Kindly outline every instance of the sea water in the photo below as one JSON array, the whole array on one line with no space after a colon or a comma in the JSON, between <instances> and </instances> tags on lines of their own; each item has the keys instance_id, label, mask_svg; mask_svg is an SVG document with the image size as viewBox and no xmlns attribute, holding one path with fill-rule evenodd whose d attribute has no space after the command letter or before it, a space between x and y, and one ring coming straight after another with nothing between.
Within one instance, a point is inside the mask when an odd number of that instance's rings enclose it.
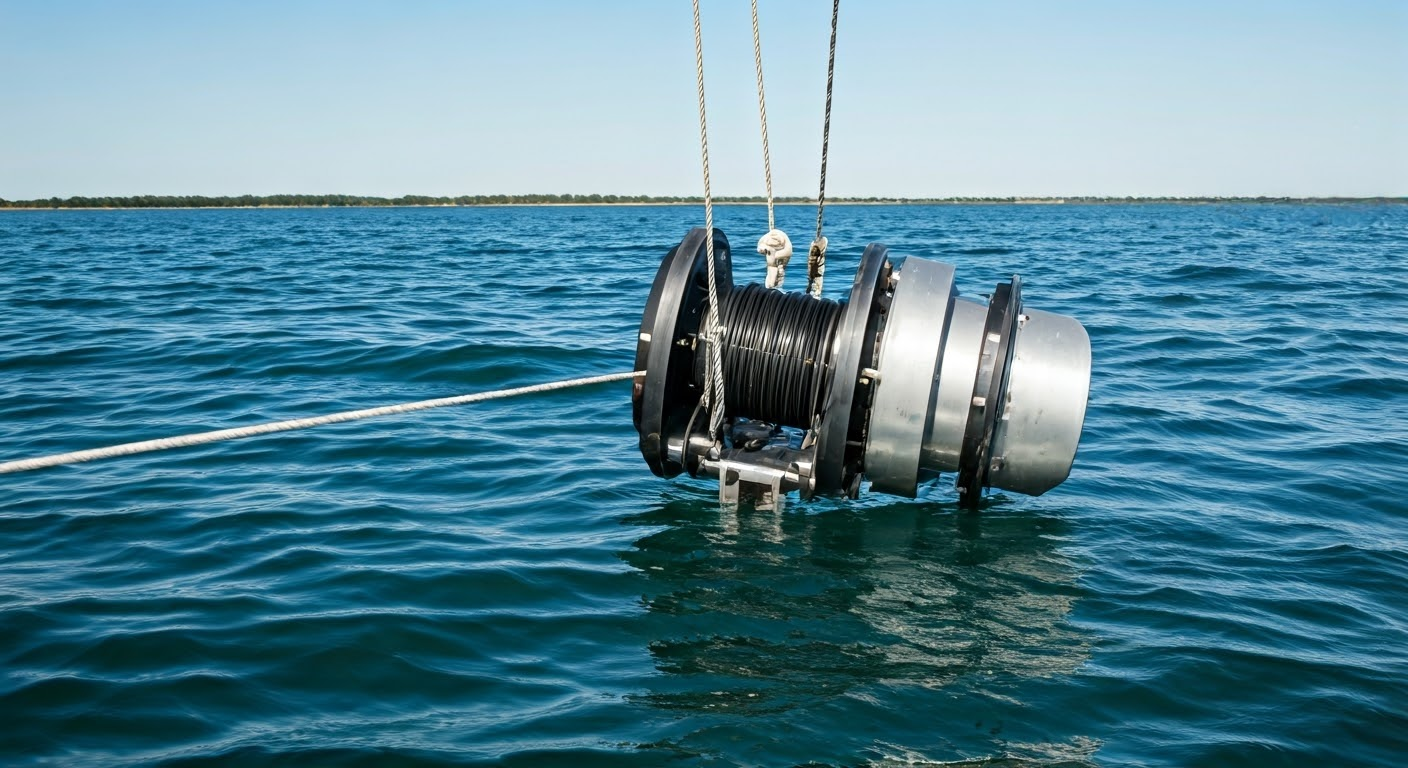
<instances>
[{"instance_id":1,"label":"sea water","mask_svg":"<svg viewBox=\"0 0 1408 768\"><path fill-rule=\"evenodd\" d=\"M949 477L910 500L873 494L856 503L794 503L783 513L721 510L709 483L653 478L637 451L626 384L612 384L0 477L0 763L68 765L907 765L966 761L986 765L1403 765L1408 751L1408 205L998 206L835 206L827 210L828 295L844 296L864 245L954 263L961 292L978 297L1020 272L1029 306L1079 317L1091 333L1094 367L1084 438L1069 481L1039 499L995 492L978 515L959 511ZM0 460L630 369L640 314L659 260L703 215L698 206L419 209L42 211L0 212ZM718 225L732 237L738 282L762 279L760 206L719 208ZM796 243L810 242L814 209L784 205L777 218Z\"/></svg>"}]
</instances>

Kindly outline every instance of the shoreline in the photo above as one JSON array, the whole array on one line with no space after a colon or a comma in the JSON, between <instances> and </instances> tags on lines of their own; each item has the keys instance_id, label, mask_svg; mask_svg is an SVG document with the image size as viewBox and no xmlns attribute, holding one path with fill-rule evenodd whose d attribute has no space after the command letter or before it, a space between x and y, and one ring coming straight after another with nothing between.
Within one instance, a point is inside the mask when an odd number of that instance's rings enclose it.
<instances>
[{"instance_id":1,"label":"shoreline","mask_svg":"<svg viewBox=\"0 0 1408 768\"><path fill-rule=\"evenodd\" d=\"M1408 204L1408 197L1312 198L1076 198L984 199L963 200L945 199L829 200L827 206L1085 206L1110 205L1397 205ZM420 208L538 208L553 207L574 208L597 207L702 207L703 200L689 201L593 202L535 202L416 204L274 205L100 206L28 205L0 204L0 211L88 210L93 211L151 210L246 210ZM766 201L714 201L713 206L764 206ZM815 201L793 201L774 201L774 206L811 207L816 205Z\"/></svg>"}]
</instances>

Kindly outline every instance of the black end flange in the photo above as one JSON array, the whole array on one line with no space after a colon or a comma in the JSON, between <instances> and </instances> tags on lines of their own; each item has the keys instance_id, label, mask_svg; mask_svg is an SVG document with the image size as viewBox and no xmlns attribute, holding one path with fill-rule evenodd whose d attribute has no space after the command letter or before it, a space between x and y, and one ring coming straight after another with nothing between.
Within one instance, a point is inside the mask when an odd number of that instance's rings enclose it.
<instances>
[{"instance_id":1,"label":"black end flange","mask_svg":"<svg viewBox=\"0 0 1408 768\"><path fill-rule=\"evenodd\" d=\"M865 449L865 433L868 426L873 382L860 383L862 369L874 366L875 349L892 268L886 246L874 242L864 250L847 304L843 312L832 349L831 379L819 430L814 472L815 494L843 493L853 498L858 494Z\"/></svg>"},{"instance_id":2,"label":"black end flange","mask_svg":"<svg viewBox=\"0 0 1408 768\"><path fill-rule=\"evenodd\" d=\"M684 432L702 393L694 382L695 341L708 307L708 260L704 227L693 228L661 263L648 298L640 328L634 370L646 372L635 379L632 395L633 421L639 435L641 452L654 475L673 478L686 468L668 456L668 437ZM716 228L713 233L717 293L722 297L733 288L729 243L724 234Z\"/></svg>"},{"instance_id":3,"label":"black end flange","mask_svg":"<svg viewBox=\"0 0 1408 768\"><path fill-rule=\"evenodd\" d=\"M1019 276L1014 275L1010 283L999 283L989 303L983 335L981 354L960 455L957 483L960 505L971 509L978 507L990 468L993 435L1004 408L1017 319L1021 312L1021 285Z\"/></svg>"}]
</instances>

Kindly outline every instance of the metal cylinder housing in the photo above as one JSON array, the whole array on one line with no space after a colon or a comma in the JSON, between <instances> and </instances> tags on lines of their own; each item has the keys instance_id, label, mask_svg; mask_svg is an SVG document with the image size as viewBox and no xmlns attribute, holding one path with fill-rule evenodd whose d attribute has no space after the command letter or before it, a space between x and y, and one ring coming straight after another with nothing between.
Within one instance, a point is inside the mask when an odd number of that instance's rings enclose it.
<instances>
[{"instance_id":1,"label":"metal cylinder housing","mask_svg":"<svg viewBox=\"0 0 1408 768\"><path fill-rule=\"evenodd\" d=\"M726 321L721 339L700 332L707 301L705 234L696 228L667 256L654 284L640 331L633 405L642 453L656 475L709 474L720 478L722 499L728 483L757 483L775 494L797 488L804 498L818 493L857 496L865 479L875 491L913 497L921 483L954 472L961 504L976 506L985 488L994 487L1036 496L1060 484L1070 473L1082 430L1091 373L1090 337L1074 318L1024 307L1020 278L998 284L986 303L958 295L953 265L916 257L893 261L884 245L872 244L865 251L847 302L837 303L755 286L733 287L726 237L715 230L713 244L723 263L717 288ZM727 391L724 434L707 433L709 404L703 401L706 362L713 347L721 354Z\"/></svg>"}]
</instances>

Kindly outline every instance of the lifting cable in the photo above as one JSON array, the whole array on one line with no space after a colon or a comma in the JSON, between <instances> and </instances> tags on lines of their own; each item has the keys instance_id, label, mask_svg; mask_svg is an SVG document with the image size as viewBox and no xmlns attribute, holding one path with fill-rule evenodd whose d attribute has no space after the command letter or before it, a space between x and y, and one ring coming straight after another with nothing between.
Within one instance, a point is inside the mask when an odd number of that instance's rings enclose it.
<instances>
[{"instance_id":1,"label":"lifting cable","mask_svg":"<svg viewBox=\"0 0 1408 768\"><path fill-rule=\"evenodd\" d=\"M773 187L770 160L769 141L760 36L760 31L757 0L751 0L753 41L758 98L765 183L767 201L768 231L775 230Z\"/></svg>"},{"instance_id":2,"label":"lifting cable","mask_svg":"<svg viewBox=\"0 0 1408 768\"><path fill-rule=\"evenodd\" d=\"M278 432L456 405L468 404L523 395L624 380L644 374L644 371L608 374L493 391L433 399L253 425L122 444L104 448L92 449L0 463L0 474L19 472L113 457L217 442Z\"/></svg>"},{"instance_id":3,"label":"lifting cable","mask_svg":"<svg viewBox=\"0 0 1408 768\"><path fill-rule=\"evenodd\" d=\"M827 242L823 235L823 221L827 164L829 145L829 131L830 127L839 5L840 0L833 0L824 121L819 190L817 204L817 218L816 235L808 253L808 275L807 292L816 297L821 297L825 265L825 254Z\"/></svg>"},{"instance_id":4,"label":"lifting cable","mask_svg":"<svg viewBox=\"0 0 1408 768\"><path fill-rule=\"evenodd\" d=\"M765 257L767 268L766 287L781 289L785 278L785 269L793 253L793 246L786 233L775 227L774 203L767 117L761 49L760 30L757 0L751 0L753 41L758 98L765 185L767 199L768 231L758 240L757 251Z\"/></svg>"},{"instance_id":5,"label":"lifting cable","mask_svg":"<svg viewBox=\"0 0 1408 768\"><path fill-rule=\"evenodd\" d=\"M718 445L722 439L722 427L724 420L725 383L721 352L726 329L720 323L721 310L718 294L713 236L713 212L709 161L700 4L698 0L692 1L697 93L706 236L705 240L708 276L708 309L701 336L710 343L706 346L707 363L701 405L710 411L709 433ZM757 0L751 1L753 39L768 216L768 231L759 241L757 250L767 258L767 288L781 288L792 247L787 235L775 226L774 203ZM818 200L816 236L809 250L807 292L815 297L821 297L825 262L826 239L823 234L826 171L829 152L829 137L839 5L839 0L833 0Z\"/></svg>"},{"instance_id":6,"label":"lifting cable","mask_svg":"<svg viewBox=\"0 0 1408 768\"><path fill-rule=\"evenodd\" d=\"M725 330L719 323L719 304L715 262L713 216L710 182L702 43L699 0L693 0L693 26L695 50L701 153L703 173L708 290L708 314L705 321L705 334L710 342L705 349L709 357L702 403L710 411L710 434L719 444L724 418L724 384L720 347Z\"/></svg>"}]
</instances>

